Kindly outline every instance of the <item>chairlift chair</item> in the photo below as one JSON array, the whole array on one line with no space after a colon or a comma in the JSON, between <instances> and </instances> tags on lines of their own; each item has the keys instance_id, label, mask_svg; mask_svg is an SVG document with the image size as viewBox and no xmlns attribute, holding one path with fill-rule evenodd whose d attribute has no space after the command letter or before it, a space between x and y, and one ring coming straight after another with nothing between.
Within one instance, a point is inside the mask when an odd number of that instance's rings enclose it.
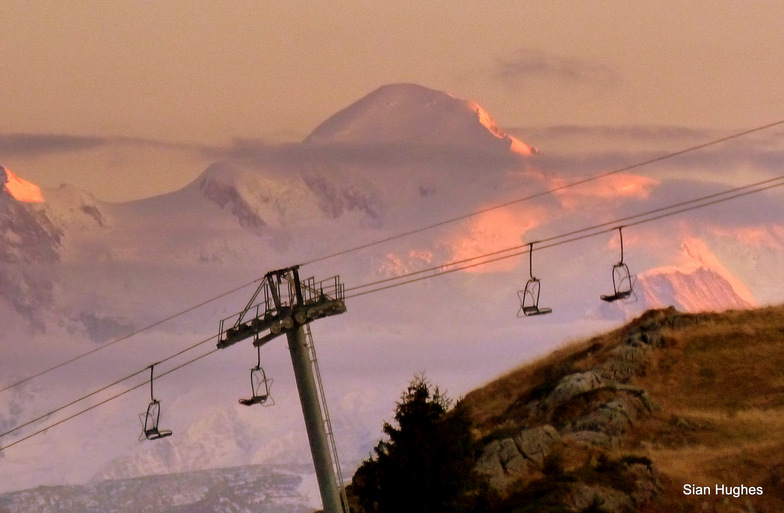
<instances>
[{"instance_id":1,"label":"chairlift chair","mask_svg":"<svg viewBox=\"0 0 784 513\"><path fill-rule=\"evenodd\" d=\"M624 262L623 238L622 231L622 227L618 227L620 239L621 257L619 262L612 267L613 294L609 295L601 295L600 298L607 302L613 302L619 300L626 302L626 300L636 301L636 296L634 293L634 278L631 274L628 267Z\"/></svg>"},{"instance_id":2,"label":"chairlift chair","mask_svg":"<svg viewBox=\"0 0 784 513\"><path fill-rule=\"evenodd\" d=\"M540 281L532 275L532 263L533 243L529 243L529 278L524 289L516 291L520 302L520 308L516 317L541 315L552 313L552 309L548 307L539 307L540 291Z\"/></svg>"},{"instance_id":3,"label":"chairlift chair","mask_svg":"<svg viewBox=\"0 0 784 513\"><path fill-rule=\"evenodd\" d=\"M271 406L275 404L270 395L270 390L273 380L267 377L265 372L260 364L260 345L258 348L258 357L257 366L250 370L251 392L251 398L239 398L238 403L249 407L256 404L265 405L269 399L273 402L266 406Z\"/></svg>"},{"instance_id":4,"label":"chairlift chair","mask_svg":"<svg viewBox=\"0 0 784 513\"><path fill-rule=\"evenodd\" d=\"M160 430L158 426L161 414L160 410L160 401L154 398L153 391L153 380L154 364L150 366L151 374L150 385L151 397L151 401L145 413L140 414L140 421L143 416L142 427L142 435L148 440L155 440L173 435L171 430Z\"/></svg>"}]
</instances>

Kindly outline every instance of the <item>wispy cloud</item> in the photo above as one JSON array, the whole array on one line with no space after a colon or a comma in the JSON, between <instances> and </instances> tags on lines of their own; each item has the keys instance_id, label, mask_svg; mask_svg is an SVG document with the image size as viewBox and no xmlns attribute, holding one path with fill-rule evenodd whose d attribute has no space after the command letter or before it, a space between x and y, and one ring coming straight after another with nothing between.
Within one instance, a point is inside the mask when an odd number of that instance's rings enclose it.
<instances>
[{"instance_id":1,"label":"wispy cloud","mask_svg":"<svg viewBox=\"0 0 784 513\"><path fill-rule=\"evenodd\" d=\"M507 151L509 142L498 141L498 146L478 149L456 145L452 146L402 143L319 144L295 143L271 144L263 140L245 139L235 139L230 145L222 147L202 147L204 155L215 160L239 160L264 164L301 166L310 165L314 162L339 162L343 164L363 166L397 166L415 163L419 164L450 165L465 167L476 166L507 166L519 164L521 156Z\"/></svg>"},{"instance_id":2,"label":"wispy cloud","mask_svg":"<svg viewBox=\"0 0 784 513\"><path fill-rule=\"evenodd\" d=\"M0 161L7 157L37 157L51 154L88 152L104 148L133 147L166 151L174 150L192 154L207 161L244 161L261 165L298 168L311 165L315 162L339 162L343 164L366 166L372 165L393 166L416 162L422 164L471 166L512 166L520 160L520 156L504 151L509 142L497 141L498 147L476 149L459 146L445 146L421 144L387 143L318 145L302 143L273 143L262 139L236 138L224 145L213 145L193 143L183 143L128 137L79 136L64 134L50 134L0 133Z\"/></svg>"},{"instance_id":3,"label":"wispy cloud","mask_svg":"<svg viewBox=\"0 0 784 513\"><path fill-rule=\"evenodd\" d=\"M32 156L41 154L61 152L76 152L94 149L106 144L106 139L100 137L78 136L59 134L33 134L14 133L10 134L0 134L0 153L4 155L19 156Z\"/></svg>"},{"instance_id":4,"label":"wispy cloud","mask_svg":"<svg viewBox=\"0 0 784 513\"><path fill-rule=\"evenodd\" d=\"M706 149L662 159L675 152L665 149L619 149L611 148L575 153L554 153L545 151L530 164L544 172L558 173L565 176L574 175L584 176L598 174L618 169L633 169L637 172L652 176L668 175L673 176L686 171L706 176L713 175L731 177L741 173L757 173L761 176L772 176L781 174L781 163L784 159L784 149L772 150L754 147L754 145L739 145L734 147L729 147Z\"/></svg>"},{"instance_id":5,"label":"wispy cloud","mask_svg":"<svg viewBox=\"0 0 784 513\"><path fill-rule=\"evenodd\" d=\"M723 139L743 130L696 128L673 125L554 125L544 126L505 128L509 133L540 148L543 154L532 163L541 170L567 174L593 174L651 161L650 165L644 166L644 172L679 172L687 170L705 175L726 173L730 177L742 171L752 171L763 174L780 174L781 163L784 159L783 128L778 127L719 142ZM660 160L663 156L683 152L683 154ZM700 146L716 141L705 147Z\"/></svg>"},{"instance_id":6,"label":"wispy cloud","mask_svg":"<svg viewBox=\"0 0 784 513\"><path fill-rule=\"evenodd\" d=\"M114 137L84 136L65 134L0 133L0 156L18 156L31 157L54 153L68 153L88 151L115 145L127 145L165 149L171 149L207 151L207 147L202 145L162 141L158 140L128 137Z\"/></svg>"},{"instance_id":7,"label":"wispy cloud","mask_svg":"<svg viewBox=\"0 0 784 513\"><path fill-rule=\"evenodd\" d=\"M510 85L517 85L521 82L531 80L542 80L605 85L618 83L621 77L611 68L603 64L565 56L554 55L538 49L526 48L517 51L515 55L498 58L493 71L495 76Z\"/></svg>"},{"instance_id":8,"label":"wispy cloud","mask_svg":"<svg viewBox=\"0 0 784 513\"><path fill-rule=\"evenodd\" d=\"M549 126L521 127L514 128L504 127L508 132L518 137L523 137L535 140L555 140L575 138L592 138L608 140L640 140L650 142L683 141L705 141L717 138L727 134L714 129L693 128L677 125L551 125Z\"/></svg>"}]
</instances>

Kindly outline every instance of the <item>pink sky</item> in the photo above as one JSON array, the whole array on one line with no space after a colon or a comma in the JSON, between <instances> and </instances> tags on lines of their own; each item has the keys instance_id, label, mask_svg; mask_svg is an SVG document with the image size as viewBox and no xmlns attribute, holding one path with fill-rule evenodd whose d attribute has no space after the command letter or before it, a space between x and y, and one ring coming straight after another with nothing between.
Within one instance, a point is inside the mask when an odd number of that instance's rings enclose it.
<instances>
[{"instance_id":1,"label":"pink sky","mask_svg":"<svg viewBox=\"0 0 784 513\"><path fill-rule=\"evenodd\" d=\"M780 84L784 74L784 3L773 1L696 4L674 1L610 2L448 2L394 3L334 1L320 8L307 1L166 2L33 2L5 0L0 8L0 93L4 99L0 138L0 163L45 188L65 182L75 184L106 200L120 201L177 189L195 178L211 160L198 150L230 145L233 140L299 141L323 120L381 85L398 82L413 82L477 102L489 112L501 128L548 152L548 140L530 140L535 128L555 126L682 126L687 128L741 130L782 118L784 99ZM37 136L20 147L18 135Z\"/></svg>"}]
</instances>

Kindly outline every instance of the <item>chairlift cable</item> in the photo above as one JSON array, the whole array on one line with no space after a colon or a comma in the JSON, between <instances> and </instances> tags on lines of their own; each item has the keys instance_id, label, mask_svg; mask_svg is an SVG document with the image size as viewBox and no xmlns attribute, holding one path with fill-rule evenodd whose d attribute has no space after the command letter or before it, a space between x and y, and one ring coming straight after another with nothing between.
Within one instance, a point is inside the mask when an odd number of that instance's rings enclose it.
<instances>
[{"instance_id":1,"label":"chairlift cable","mask_svg":"<svg viewBox=\"0 0 784 513\"><path fill-rule=\"evenodd\" d=\"M516 204L559 192L577 186L620 173L669 159L745 136L784 124L784 119L775 122L760 126L666 154L627 166L568 183L523 197L504 202L493 206L477 210L470 213L447 219L439 222L356 246L307 261L298 265L301 267L354 252L398 239L406 237L432 229Z\"/></svg>"},{"instance_id":2,"label":"chairlift cable","mask_svg":"<svg viewBox=\"0 0 784 513\"><path fill-rule=\"evenodd\" d=\"M518 199L414 230L321 257L299 265L303 266L363 249L487 212L556 192L614 174L640 167L784 124L781 120L672 153L612 171L567 184L523 198ZM525 246L516 246L501 250L386 279L364 284L347 290L356 290L436 270L440 272L372 289L345 297L348 299L447 274L491 263L524 254L529 251L519 251L510 254L500 255ZM264 279L261 277L165 318L109 343L0 389L2 392L26 382L157 326ZM552 237L537 242L547 242L601 227L667 210L698 201L702 201L779 180L784 176L778 177L665 207ZM636 221L624 226L634 226L677 214L686 212L780 186L784 183L779 183L742 193ZM16 444L149 383L149 381L133 387L8 445L0 447L1 451ZM114 383L80 398L41 417L0 435L1 437L103 391L144 371L149 367L145 368ZM594 232L539 247L544 249L584 239L614 230L617 227ZM216 349L167 371L159 376L166 375L217 351ZM213 339L212 336L157 363L164 362ZM493 256L494 258L444 270L448 266L453 266Z\"/></svg>"},{"instance_id":3,"label":"chairlift cable","mask_svg":"<svg viewBox=\"0 0 784 513\"><path fill-rule=\"evenodd\" d=\"M174 319L188 313L217 300L239 291L262 280L262 277L225 292L164 318L154 322L148 325L98 347L81 354L20 380L0 388L0 393L6 391L65 366L137 335Z\"/></svg>"},{"instance_id":4,"label":"chairlift cable","mask_svg":"<svg viewBox=\"0 0 784 513\"><path fill-rule=\"evenodd\" d=\"M317 258L298 265L304 266L354 252L455 222L508 206L551 194L609 176L658 162L768 129L784 124L784 119L703 143L657 157L628 166L572 182L525 197L519 198L453 218L364 244ZM265 278L261 277L254 280L148 325L101 346L76 356L44 370L0 388L1 393L53 371L160 325L256 283Z\"/></svg>"},{"instance_id":5,"label":"chairlift cable","mask_svg":"<svg viewBox=\"0 0 784 513\"><path fill-rule=\"evenodd\" d=\"M0 438L13 433L27 426L35 423L51 415L69 407L110 388L120 383L138 375L146 371L148 369L146 368L118 380L88 394L70 402L62 406L48 412L40 416L28 421L0 434Z\"/></svg>"},{"instance_id":6,"label":"chairlift cable","mask_svg":"<svg viewBox=\"0 0 784 513\"><path fill-rule=\"evenodd\" d=\"M22 438L16 440L4 446L0 447L0 452L11 447L40 434L41 434L54 427L62 424L124 395L147 385L151 381L147 380L112 396L71 415L45 427ZM171 373L206 357L218 351L219 349L215 348L186 362L166 371L158 375L158 379ZM148 366L138 373L143 372L150 368Z\"/></svg>"},{"instance_id":7,"label":"chairlift cable","mask_svg":"<svg viewBox=\"0 0 784 513\"><path fill-rule=\"evenodd\" d=\"M439 276L488 264L529 253L529 249L507 253L530 245L527 243L461 260L445 263L441 265L354 287L346 291L355 290L431 272L431 274L391 284L346 296L346 300ZM562 238L585 232L589 233L538 247L537 251L581 240L614 231L618 223L631 219L645 216L677 206L676 205L596 225L538 241L538 243L555 241ZM624 227L634 226L658 220L663 218L709 206L777 187L784 186L782 182L710 201L649 217L624 225ZM457 265L491 257L491 258L459 267L452 267ZM611 228L598 230L607 225L616 225ZM709 196L701 199L711 198Z\"/></svg>"},{"instance_id":8,"label":"chairlift cable","mask_svg":"<svg viewBox=\"0 0 784 513\"><path fill-rule=\"evenodd\" d=\"M537 250L550 248L611 232L618 228L617 223L629 219L642 217L654 213L659 213L659 215L648 217L622 226L624 227L635 226L678 214L713 205L784 185L784 182L767 185L758 189L746 190L732 196L717 198L717 196L750 188L753 184L736 188L732 190L703 197L699 200L712 199L710 201L668 212L661 212L667 209L694 202L698 200L692 200L613 221L601 224L553 237L537 242L553 242L537 248ZM534 248L500 256L494 256L505 251L521 247L516 247L483 255L461 261L462 263L490 256L494 258L468 264L461 267L453 267L434 274L427 275L369 290L345 297L349 299L448 274L480 266L532 252ZM119 397L148 384L150 379L91 406L0 448L2 451L37 435ZM218 351L216 348L208 352L175 367L159 375L160 378ZM212 336L155 364L161 363L209 341L215 338ZM134 374L116 382L115 384L146 371L150 365ZM108 385L100 390L83 397L72 404L91 396L112 386ZM422 273L418 271L397 277L396 279L408 277ZM591 231L608 225L616 225L611 228ZM63 409L68 405L50 412L42 418ZM20 426L0 436L4 436L24 426ZM434 268L439 269L456 263L454 262ZM571 235L578 235L564 240L556 240ZM766 180L759 183L767 183L773 180ZM581 235L576 234L585 231L590 231ZM25 426L36 421L29 421Z\"/></svg>"},{"instance_id":9,"label":"chairlift cable","mask_svg":"<svg viewBox=\"0 0 784 513\"><path fill-rule=\"evenodd\" d=\"M613 229L617 228L617 224L653 214L696 203L767 184L784 180L784 174L779 176L700 197L676 203L637 214L553 236L537 241L538 243L549 242L606 226L612 226L616 225ZM488 257L498 255L526 247L530 243L524 243L499 250L438 265L392 277L382 279L348 288L346 292L352 291L398 280L407 277L440 270L446 267L462 264ZM763 189L754 189L753 193L773 187L767 187ZM517 256L526 252L521 252L512 256ZM784 182L772 186L784 185Z\"/></svg>"},{"instance_id":10,"label":"chairlift cable","mask_svg":"<svg viewBox=\"0 0 784 513\"><path fill-rule=\"evenodd\" d=\"M17 431L22 428L35 423L51 415L76 404L102 392L122 382L132 378L150 369L152 366L164 363L193 349L210 341L214 340L214 335L201 341L163 359L150 366L144 368L96 390L89 393L62 406L43 414L36 418L26 422L0 434L1 438Z\"/></svg>"},{"instance_id":11,"label":"chairlift cable","mask_svg":"<svg viewBox=\"0 0 784 513\"><path fill-rule=\"evenodd\" d=\"M468 269L526 254L529 250L523 250L460 267L449 268L440 272L402 282L396 283L347 296L346 300L361 296L438 276ZM784 185L781 183L750 191L730 197L718 199L711 202L671 212L667 212L657 216L632 223L624 226L634 226L714 204ZM453 263L449 263L423 270L380 281L386 282L416 275L429 271L437 270L457 264L480 259L489 256L496 255L527 246L527 244L493 252L489 254L481 255ZM550 248L596 236L605 233L612 232L616 228L612 228L590 233L539 247L538 250ZM617 223L619 220L584 229L598 228L604 225ZM355 290L373 284L369 284L353 288ZM578 230L568 235L579 233ZM553 237L548 240L556 239Z\"/></svg>"},{"instance_id":12,"label":"chairlift cable","mask_svg":"<svg viewBox=\"0 0 784 513\"><path fill-rule=\"evenodd\" d=\"M583 228L537 241L537 243L547 243L582 233L591 232L586 236L567 239L558 243L542 246L538 249L544 249L613 231L618 228L618 223L627 222L623 227L633 226L733 199L783 185L784 183L771 183L784 179L784 175L775 178L761 181L694 199L681 202L630 216ZM440 272L363 292L347 296L346 300L352 298L445 274L463 270L530 253L532 242L476 256L451 262L391 278L376 281L347 289L348 292L410 277L428 272L440 270ZM213 336L166 358L158 363L167 361L211 340ZM83 397L43 417L105 390L110 385ZM475 264L443 270L446 268L482 259L488 259ZM22 425L7 433L1 433L1 437L41 418ZM676 211L665 212L686 205L693 205ZM631 219L639 219L640 217L647 217L641 221L628 223ZM518 250L525 247L529 247L527 251L508 252ZM663 214L655 217L646 216L663 212ZM138 372L117 382L123 381L143 371ZM766 184L765 188L751 189ZM613 228L595 231L608 226ZM700 203L710 199L715 200L705 203ZM733 193L738 193L731 196L726 196ZM721 196L727 197L715 199Z\"/></svg>"}]
</instances>

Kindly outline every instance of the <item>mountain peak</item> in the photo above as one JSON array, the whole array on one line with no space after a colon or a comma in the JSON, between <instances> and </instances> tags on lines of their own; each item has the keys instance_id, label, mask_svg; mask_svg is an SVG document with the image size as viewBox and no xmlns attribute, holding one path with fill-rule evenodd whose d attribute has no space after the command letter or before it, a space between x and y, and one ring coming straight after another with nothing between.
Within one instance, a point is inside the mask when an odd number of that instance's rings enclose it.
<instances>
[{"instance_id":1,"label":"mountain peak","mask_svg":"<svg viewBox=\"0 0 784 513\"><path fill-rule=\"evenodd\" d=\"M4 166L0 166L0 182L3 186L3 190L5 191L18 201L25 202L43 202L44 198L39 187L32 183L20 178L10 170Z\"/></svg>"},{"instance_id":2,"label":"mountain peak","mask_svg":"<svg viewBox=\"0 0 784 513\"><path fill-rule=\"evenodd\" d=\"M456 98L444 92L409 83L401 83L382 86L329 118L315 129L304 141L308 144L350 144L354 145L387 144L458 147L495 151L502 150L524 155L537 153L536 149L501 131L485 109L474 102Z\"/></svg>"}]
</instances>

